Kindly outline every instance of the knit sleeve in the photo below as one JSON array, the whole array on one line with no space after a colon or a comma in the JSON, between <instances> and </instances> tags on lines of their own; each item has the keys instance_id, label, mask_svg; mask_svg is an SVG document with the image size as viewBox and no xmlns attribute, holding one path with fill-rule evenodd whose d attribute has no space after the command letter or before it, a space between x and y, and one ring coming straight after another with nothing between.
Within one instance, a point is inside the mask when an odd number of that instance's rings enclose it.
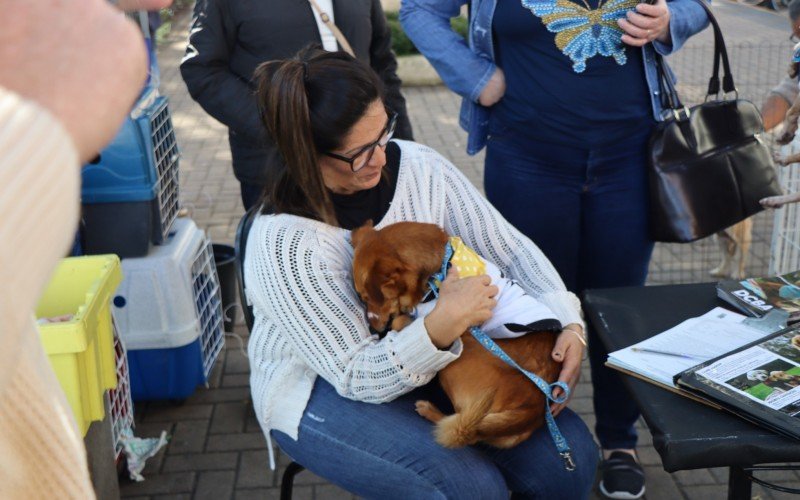
<instances>
[{"instance_id":1,"label":"knit sleeve","mask_svg":"<svg viewBox=\"0 0 800 500\"><path fill-rule=\"evenodd\" d=\"M448 351L438 350L430 340L421 318L399 332L391 331L382 340L370 333L364 308L352 284L352 249L342 234L333 234L323 229L313 231L300 217L284 216L262 216L254 224L250 234L245 268L248 296L253 303L256 316L263 314L278 326L280 334L285 336L303 362L337 389L338 393L351 399L377 403L391 400L430 381L439 370L458 357L462 345L458 342ZM256 329L254 335L263 334Z\"/></svg>"},{"instance_id":2,"label":"knit sleeve","mask_svg":"<svg viewBox=\"0 0 800 500\"><path fill-rule=\"evenodd\" d=\"M0 498L40 498L93 499L94 495L87 465L84 445L66 398L46 356L33 322L32 313L51 273L68 247L77 223L79 208L79 167L77 150L65 127L42 106L0 87L0 237L5 243L0 250L0 276L3 286L0 296L0 345L4 346L0 354Z\"/></svg>"},{"instance_id":3,"label":"knit sleeve","mask_svg":"<svg viewBox=\"0 0 800 500\"><path fill-rule=\"evenodd\" d=\"M540 249L528 238L511 225L455 166L436 152L429 150L426 155L435 169L441 172L443 200L439 208L444 211L444 222L446 231L459 236L482 256L498 265L506 276L517 281L527 293L546 304L563 324L576 323L582 324L580 302L576 296L567 290L556 270Z\"/></svg>"}]
</instances>

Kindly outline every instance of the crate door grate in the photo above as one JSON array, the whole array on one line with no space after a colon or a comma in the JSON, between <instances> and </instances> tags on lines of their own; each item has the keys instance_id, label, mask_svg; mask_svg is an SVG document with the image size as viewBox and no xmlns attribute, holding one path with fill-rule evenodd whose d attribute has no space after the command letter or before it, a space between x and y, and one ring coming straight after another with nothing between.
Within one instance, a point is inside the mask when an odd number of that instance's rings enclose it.
<instances>
[{"instance_id":1,"label":"crate door grate","mask_svg":"<svg viewBox=\"0 0 800 500\"><path fill-rule=\"evenodd\" d=\"M213 256L212 244L209 240L205 239L192 264L192 275L193 289L200 325L200 337L203 359L204 374L207 379L212 368L224 344L224 336L222 316L222 304L220 287Z\"/></svg>"},{"instance_id":2,"label":"crate door grate","mask_svg":"<svg viewBox=\"0 0 800 500\"><path fill-rule=\"evenodd\" d=\"M126 350L122 341L116 333L116 326L114 326L115 333L114 344L117 380L117 388L109 390L111 424L115 455L115 460L119 461L123 448L122 438L124 430L134 428L134 414L130 388L130 381Z\"/></svg>"},{"instance_id":3,"label":"crate door grate","mask_svg":"<svg viewBox=\"0 0 800 500\"><path fill-rule=\"evenodd\" d=\"M151 136L158 178L157 185L157 192L159 208L160 228L162 240L166 239L170 229L177 215L179 206L179 195L178 190L179 182L179 152L167 100L165 98L150 117Z\"/></svg>"}]
</instances>

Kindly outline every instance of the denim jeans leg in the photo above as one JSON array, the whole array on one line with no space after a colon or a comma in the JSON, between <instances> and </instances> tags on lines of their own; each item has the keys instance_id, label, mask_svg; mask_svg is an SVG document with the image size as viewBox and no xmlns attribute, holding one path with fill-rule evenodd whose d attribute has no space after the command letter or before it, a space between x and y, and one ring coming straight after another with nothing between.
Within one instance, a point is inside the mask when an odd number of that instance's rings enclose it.
<instances>
[{"instance_id":1,"label":"denim jeans leg","mask_svg":"<svg viewBox=\"0 0 800 500\"><path fill-rule=\"evenodd\" d=\"M581 241L580 226L581 189L583 185L585 158L581 152L573 149L538 144L515 135L511 132L504 131L491 134L487 147L484 174L484 187L488 199L509 222L537 245L551 262L569 290L575 291L578 281L578 260Z\"/></svg>"},{"instance_id":2,"label":"denim jeans leg","mask_svg":"<svg viewBox=\"0 0 800 500\"><path fill-rule=\"evenodd\" d=\"M587 171L586 193L583 211L584 228L581 233L584 237L580 263L581 289L626 286L639 286L645 283L648 266L654 245L648 234L648 200L646 158L646 134L623 143L592 151ZM634 448L638 440L634 426L640 412L624 386L618 372L605 366L607 351L595 333L589 331L589 352L594 393L594 407L597 420L596 433L603 449Z\"/></svg>"},{"instance_id":3,"label":"denim jeans leg","mask_svg":"<svg viewBox=\"0 0 800 500\"><path fill-rule=\"evenodd\" d=\"M509 449L483 448L503 473L515 499L552 499L577 500L587 498L593 484L598 460L597 447L587 427L578 415L566 408L555 418L560 430L569 444L576 467L574 471L566 470L546 427L539 428L529 439L515 447ZM520 467L519 464L531 464L526 468Z\"/></svg>"},{"instance_id":4,"label":"denim jeans leg","mask_svg":"<svg viewBox=\"0 0 800 500\"><path fill-rule=\"evenodd\" d=\"M551 261L569 290L579 294L583 289L643 284L653 246L647 235L646 139L649 129L626 143L595 150L582 150L551 144L542 144L494 124L488 143L484 176L487 197L514 226L534 241ZM638 409L627 393L618 374L604 365L608 353L590 329L590 358L597 423L596 432L604 448L633 448L637 442L634 424L639 415Z\"/></svg>"},{"instance_id":5,"label":"denim jeans leg","mask_svg":"<svg viewBox=\"0 0 800 500\"><path fill-rule=\"evenodd\" d=\"M595 465L596 455L590 433L583 422L573 413L566 410L557 418L575 453L575 459L582 472L569 478L573 480L550 483L555 468L564 467L545 431L517 447L517 456L504 455L502 467L499 459L476 447L447 449L434 442L431 423L415 413L414 402L420 399L430 400L446 412L452 411L436 381L387 403L373 404L349 400L338 395L331 385L318 377L300 425L297 442L282 432L272 431L272 436L285 453L316 474L354 494L367 498L393 499L507 499L511 486L543 493L529 498L581 498L588 494ZM564 493L551 496L552 491ZM524 485L520 478L528 480Z\"/></svg>"}]
</instances>

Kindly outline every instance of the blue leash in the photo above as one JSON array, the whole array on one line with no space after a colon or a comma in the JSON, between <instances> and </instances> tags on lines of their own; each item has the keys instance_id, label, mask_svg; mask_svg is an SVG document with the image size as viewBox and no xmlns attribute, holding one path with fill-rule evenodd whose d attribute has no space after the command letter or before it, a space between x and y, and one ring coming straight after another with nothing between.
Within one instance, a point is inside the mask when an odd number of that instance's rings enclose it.
<instances>
[{"instance_id":1,"label":"blue leash","mask_svg":"<svg viewBox=\"0 0 800 500\"><path fill-rule=\"evenodd\" d=\"M549 433L558 451L564 462L565 470L574 471L576 467L568 443L560 431L553 417L548 400L558 404L563 403L569 398L570 390L566 383L559 381L549 384L535 374L524 369L504 352L484 331L474 325L469 330L473 337L490 352L521 372L539 388L546 397L546 407L545 418ZM429 285L434 296L438 297L439 291L439 283L443 282L446 276L448 266L453 254L453 248L448 241L445 249L445 253L441 269L429 279ZM563 392L560 397L555 397L552 392L555 387L561 388Z\"/></svg>"}]
</instances>

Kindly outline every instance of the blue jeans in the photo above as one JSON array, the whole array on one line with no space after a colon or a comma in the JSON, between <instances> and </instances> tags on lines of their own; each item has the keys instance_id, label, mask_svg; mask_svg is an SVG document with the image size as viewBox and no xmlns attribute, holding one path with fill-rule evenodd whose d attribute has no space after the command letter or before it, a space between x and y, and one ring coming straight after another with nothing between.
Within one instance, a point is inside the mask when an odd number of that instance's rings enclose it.
<instances>
[{"instance_id":1,"label":"blue jeans","mask_svg":"<svg viewBox=\"0 0 800 500\"><path fill-rule=\"evenodd\" d=\"M566 471L546 428L539 429L526 441L511 449L503 450L478 446L455 449L444 448L434 441L432 423L415 413L415 401L426 398L448 414L453 410L436 380L388 403L374 404L350 400L338 395L331 385L318 377L300 425L297 441L278 431L272 431L272 436L284 452L314 473L355 494L366 498L431 499L508 499L509 489L515 493L515 498L572 499L586 498L591 488L597 463L597 448L586 426L576 414L566 409L556 418L560 428L571 447L577 468L573 473Z\"/></svg>"},{"instance_id":2,"label":"blue jeans","mask_svg":"<svg viewBox=\"0 0 800 500\"><path fill-rule=\"evenodd\" d=\"M578 293L588 288L597 288L644 285L654 244L648 237L647 140L653 124L644 122L641 133L623 142L600 148L582 149L542 143L498 124L492 125L486 154L484 180L487 197L509 222L534 241L555 266L569 290ZM589 351L594 391L594 406L597 419L596 433L603 448L634 448L637 440L634 424L639 415L638 409L623 386L617 372L604 366L607 353L599 338L589 329Z\"/></svg>"}]
</instances>

